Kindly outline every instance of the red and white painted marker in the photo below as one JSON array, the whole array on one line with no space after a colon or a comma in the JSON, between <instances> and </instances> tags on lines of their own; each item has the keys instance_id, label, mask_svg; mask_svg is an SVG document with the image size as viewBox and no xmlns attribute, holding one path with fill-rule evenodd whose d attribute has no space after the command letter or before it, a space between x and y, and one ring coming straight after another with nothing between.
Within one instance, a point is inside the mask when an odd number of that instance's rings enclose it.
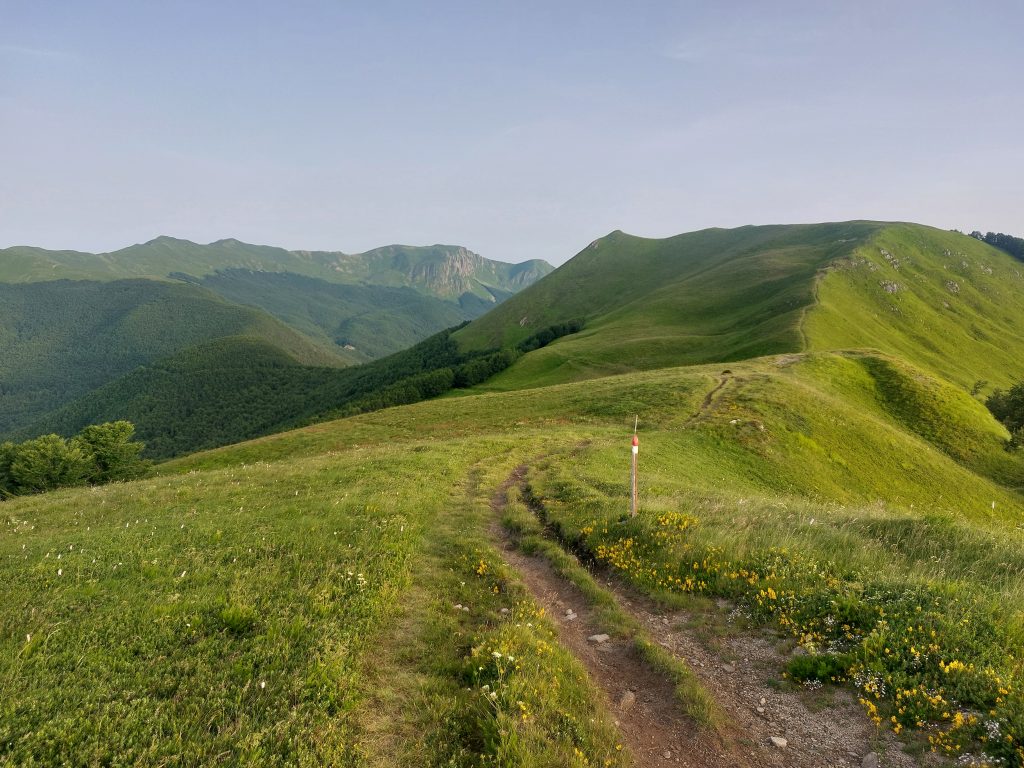
<instances>
[{"instance_id":1,"label":"red and white painted marker","mask_svg":"<svg viewBox=\"0 0 1024 768\"><path fill-rule=\"evenodd\" d=\"M632 453L631 476L631 516L635 517L637 513L638 500L637 485L638 439L637 433L638 421L638 415L635 421L631 452Z\"/></svg>"}]
</instances>

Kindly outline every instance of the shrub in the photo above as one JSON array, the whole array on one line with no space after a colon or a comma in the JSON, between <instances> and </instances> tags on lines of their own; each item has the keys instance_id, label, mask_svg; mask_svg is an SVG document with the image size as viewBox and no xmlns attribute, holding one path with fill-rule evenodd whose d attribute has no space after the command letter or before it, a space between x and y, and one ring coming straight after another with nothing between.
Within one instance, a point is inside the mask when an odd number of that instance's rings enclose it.
<instances>
[{"instance_id":1,"label":"shrub","mask_svg":"<svg viewBox=\"0 0 1024 768\"><path fill-rule=\"evenodd\" d=\"M65 439L53 433L17 444L10 442L0 443L0 500L19 495L43 492L63 487L130 479L141 475L149 464L139 458L144 444L133 440L134 426L125 420L103 424L88 426L73 438Z\"/></svg>"},{"instance_id":2,"label":"shrub","mask_svg":"<svg viewBox=\"0 0 1024 768\"><path fill-rule=\"evenodd\" d=\"M9 474L17 492L42 492L62 487L84 484L93 471L93 456L87 445L77 439L67 440L51 433L16 446L10 465Z\"/></svg>"},{"instance_id":3,"label":"shrub","mask_svg":"<svg viewBox=\"0 0 1024 768\"><path fill-rule=\"evenodd\" d=\"M131 479L140 475L146 466L140 457L143 447L143 443L131 441L135 431L134 425L127 421L116 421L108 423L88 426L79 433L78 440L85 444L92 453L94 461L93 471L89 479L94 482L106 482Z\"/></svg>"},{"instance_id":4,"label":"shrub","mask_svg":"<svg viewBox=\"0 0 1024 768\"><path fill-rule=\"evenodd\" d=\"M839 682L847 679L847 674L853 661L847 654L820 654L818 655L803 655L793 658L788 666L788 673L791 679L797 682L805 682L814 680L826 683L831 682Z\"/></svg>"},{"instance_id":5,"label":"shrub","mask_svg":"<svg viewBox=\"0 0 1024 768\"><path fill-rule=\"evenodd\" d=\"M1024 382L1015 385L1005 392L1000 389L995 390L986 401L986 405L996 419L1003 423L1012 434L1024 426Z\"/></svg>"}]
</instances>

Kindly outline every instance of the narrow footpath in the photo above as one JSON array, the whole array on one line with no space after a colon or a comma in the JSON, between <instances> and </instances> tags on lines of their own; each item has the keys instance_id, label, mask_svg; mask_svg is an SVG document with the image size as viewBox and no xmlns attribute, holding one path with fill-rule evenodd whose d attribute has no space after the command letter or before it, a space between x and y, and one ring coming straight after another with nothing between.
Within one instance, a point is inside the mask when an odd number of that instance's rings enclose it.
<instances>
[{"instance_id":1,"label":"narrow footpath","mask_svg":"<svg viewBox=\"0 0 1024 768\"><path fill-rule=\"evenodd\" d=\"M526 468L518 467L494 495L490 504L495 515L491 529L507 563L519 573L535 600L557 625L560 642L577 657L602 692L637 766L657 768L676 765L697 768L753 768L785 766L796 768L909 768L944 764L932 754L916 759L903 752L897 739L890 732L879 733L863 712L850 689L837 688L785 690L778 684L788 658L779 650L780 638L767 631L756 633L729 633L710 642L692 627L696 617L683 611L667 611L605 574L600 581L616 599L618 605L641 624L651 638L689 666L728 717L729 728L724 737L696 724L682 712L671 681L645 663L628 640L599 637L606 633L577 587L557 574L544 557L522 554L500 522L509 486L523 486Z\"/></svg>"}]
</instances>

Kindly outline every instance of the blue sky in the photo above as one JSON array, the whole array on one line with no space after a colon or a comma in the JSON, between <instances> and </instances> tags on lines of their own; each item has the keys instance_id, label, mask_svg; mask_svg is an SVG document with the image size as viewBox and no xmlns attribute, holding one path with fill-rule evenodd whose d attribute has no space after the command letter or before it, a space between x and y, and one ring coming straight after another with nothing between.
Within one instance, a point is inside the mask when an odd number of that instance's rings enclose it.
<instances>
[{"instance_id":1,"label":"blue sky","mask_svg":"<svg viewBox=\"0 0 1024 768\"><path fill-rule=\"evenodd\" d=\"M0 247L18 244L103 251L166 234L202 242L227 237L294 248L358 251L389 243L457 243L506 262L538 257L558 264L614 228L654 238L711 226L875 218L1024 234L1020 179L1024 176L1024 47L1020 43L1022 3L872 2L421 2L15 2L0 0Z\"/></svg>"}]
</instances>

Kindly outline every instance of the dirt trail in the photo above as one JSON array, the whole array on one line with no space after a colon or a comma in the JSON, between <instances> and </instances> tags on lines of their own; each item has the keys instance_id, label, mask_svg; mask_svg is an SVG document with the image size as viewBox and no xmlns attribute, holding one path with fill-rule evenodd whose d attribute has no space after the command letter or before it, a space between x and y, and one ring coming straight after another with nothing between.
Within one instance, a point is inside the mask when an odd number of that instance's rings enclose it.
<instances>
[{"instance_id":1,"label":"dirt trail","mask_svg":"<svg viewBox=\"0 0 1024 768\"><path fill-rule=\"evenodd\" d=\"M706 394L697 412L688 417L684 425L688 427L692 425L700 419L711 407L715 401L715 397L734 377L731 371L725 370L722 374L718 384Z\"/></svg>"},{"instance_id":2,"label":"dirt trail","mask_svg":"<svg viewBox=\"0 0 1024 768\"><path fill-rule=\"evenodd\" d=\"M689 766L693 768L736 768L758 765L732 749L728 749L710 732L701 730L682 711L675 697L673 684L667 678L651 669L638 655L629 641L615 638L599 643L587 639L605 632L577 588L557 575L544 558L527 556L516 550L509 536L497 521L505 502L506 489L512 484L521 482L525 468L519 467L494 496L491 505L497 516L492 531L502 546L504 559L519 573L537 603L544 608L556 626L561 644L573 653L584 666L597 686L605 695L608 708L615 718L624 742L638 766ZM631 692L634 702L628 706L622 705ZM566 615L571 609L575 618Z\"/></svg>"},{"instance_id":3,"label":"dirt trail","mask_svg":"<svg viewBox=\"0 0 1024 768\"><path fill-rule=\"evenodd\" d=\"M848 690L782 692L777 684L787 660L777 649L779 639L767 632L760 634L731 633L710 643L691 627L695 617L681 611L665 611L621 584L602 579L622 607L646 628L650 637L689 665L716 699L735 732L727 745L707 730L702 730L684 715L676 699L672 683L641 660L628 641L611 639L604 643L592 643L587 637L604 632L577 588L557 575L544 558L522 555L498 521L510 486L523 483L526 467L519 467L495 494L491 502L495 515L493 534L501 544L506 561L517 570L538 604L544 607L558 627L560 642L581 661L603 694L637 766L749 767L846 768L871 764L870 752L877 752L882 767L899 768L938 764L929 758L919 762L902 752L896 739L889 733L880 737ZM635 694L635 704L624 712L619 705L628 690ZM772 736L786 739L783 749L771 743ZM577 617L570 621L565 612L571 608Z\"/></svg>"},{"instance_id":4,"label":"dirt trail","mask_svg":"<svg viewBox=\"0 0 1024 768\"><path fill-rule=\"evenodd\" d=\"M887 731L880 734L861 709L852 691L844 688L823 688L819 690L781 691L777 684L789 658L779 651L779 638L769 631L731 634L713 640L701 639L692 627L695 617L682 611L665 611L621 585L605 582L622 607L645 626L653 639L689 665L727 713L730 721L746 735L745 740L757 753L757 766L792 766L800 768L826 768L861 765L870 752L879 754L879 765L895 768L940 764L930 756L919 762L902 751L900 743ZM788 743L784 751L768 747L772 736L782 736Z\"/></svg>"}]
</instances>

